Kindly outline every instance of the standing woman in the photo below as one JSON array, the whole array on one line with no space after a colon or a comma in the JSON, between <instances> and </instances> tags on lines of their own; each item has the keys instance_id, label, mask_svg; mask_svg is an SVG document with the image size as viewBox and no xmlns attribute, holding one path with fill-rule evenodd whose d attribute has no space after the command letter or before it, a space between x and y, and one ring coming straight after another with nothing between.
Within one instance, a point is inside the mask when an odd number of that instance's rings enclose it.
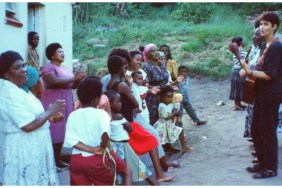
<instances>
[{"instance_id":1,"label":"standing woman","mask_svg":"<svg viewBox=\"0 0 282 188\"><path fill-rule=\"evenodd\" d=\"M72 89L77 88L81 80L84 76L84 72L79 72L74 76L72 72L66 67L62 65L65 56L62 47L59 43L52 43L46 47L46 56L51 62L47 63L42 69L42 78L44 83L44 87L42 101L43 105L45 109L56 100L61 99L66 100L66 108L62 112L65 118L63 121L55 123L51 123L50 129L51 131L51 135L53 146L56 165L58 169L68 167L68 165L59 160L60 154L62 147L65 135L66 123L68 116L73 110L73 96Z\"/></svg>"},{"instance_id":2,"label":"standing woman","mask_svg":"<svg viewBox=\"0 0 282 188\"><path fill-rule=\"evenodd\" d=\"M149 84L149 88L151 88L155 86L162 86L167 84L168 83L169 73L163 64L158 61L159 55L159 53L157 53L157 46L154 44L149 44L145 46L144 51L144 55L148 61L144 64L143 69L147 74L147 83ZM148 108L150 116L150 124L153 125L159 118L158 113L159 97L156 95L152 94L148 94L146 98L146 101Z\"/></svg>"},{"instance_id":3,"label":"standing woman","mask_svg":"<svg viewBox=\"0 0 282 188\"><path fill-rule=\"evenodd\" d=\"M26 83L27 79L26 63L24 63L20 54L14 51L8 51L0 54L0 134L1 132L0 141L1 145L0 160L0 185L7 185L18 186L22 185L37 186L43 186L58 185L58 179L53 154L48 119L64 108L66 102L57 100L44 111L44 109L40 101L28 90L26 91L21 88Z\"/></svg>"},{"instance_id":4,"label":"standing woman","mask_svg":"<svg viewBox=\"0 0 282 188\"><path fill-rule=\"evenodd\" d=\"M256 70L251 70L249 64L246 64L244 60L242 60L242 65L247 75L256 78L255 87L255 98L253 119L251 127L251 132L255 149L258 159L259 164L247 168L247 172L256 173L252 177L257 179L264 178L269 178L277 175L278 157L278 146L277 133L276 131L278 123L278 115L279 105L282 101L282 43L275 39L275 34L280 24L280 21L278 15L272 12L265 12L259 17L261 34L266 39L266 47L256 66Z\"/></svg>"},{"instance_id":5,"label":"standing woman","mask_svg":"<svg viewBox=\"0 0 282 188\"><path fill-rule=\"evenodd\" d=\"M242 46L244 46L243 39L242 37L236 37L232 39L232 43L236 43L239 51L237 55L233 55L233 66L231 74L231 87L229 99L234 100L234 105L233 110L236 111L241 110L245 110L246 106L241 105L241 101L243 101L243 93L245 77L240 77L240 75L239 73L241 69L241 65L239 60L237 59L244 59L246 55L246 53Z\"/></svg>"},{"instance_id":6,"label":"standing woman","mask_svg":"<svg viewBox=\"0 0 282 188\"><path fill-rule=\"evenodd\" d=\"M165 65L168 70L171 76L173 82L174 81L177 79L178 75L178 66L175 60L172 59L171 51L169 46L165 44L164 44L160 46L160 51L161 51L165 54L166 58L166 65Z\"/></svg>"}]
</instances>

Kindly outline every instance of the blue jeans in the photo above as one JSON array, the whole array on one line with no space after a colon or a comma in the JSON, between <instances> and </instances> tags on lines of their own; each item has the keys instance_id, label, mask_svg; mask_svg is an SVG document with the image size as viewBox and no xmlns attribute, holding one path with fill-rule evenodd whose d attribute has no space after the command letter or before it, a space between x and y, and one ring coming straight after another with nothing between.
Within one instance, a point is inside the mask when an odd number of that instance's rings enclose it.
<instances>
[{"instance_id":1,"label":"blue jeans","mask_svg":"<svg viewBox=\"0 0 282 188\"><path fill-rule=\"evenodd\" d=\"M180 109L180 117L181 119L183 115L183 111L185 108L185 110L190 117L194 122L196 122L200 121L196 114L194 109L189 99L190 98L183 98L183 101L181 102Z\"/></svg>"}]
</instances>

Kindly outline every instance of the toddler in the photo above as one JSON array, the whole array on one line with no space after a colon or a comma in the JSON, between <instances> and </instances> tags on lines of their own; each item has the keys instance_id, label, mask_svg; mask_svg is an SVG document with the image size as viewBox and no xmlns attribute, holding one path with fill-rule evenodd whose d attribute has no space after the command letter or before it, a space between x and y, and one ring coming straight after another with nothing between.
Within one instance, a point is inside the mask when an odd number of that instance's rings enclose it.
<instances>
[{"instance_id":1,"label":"toddler","mask_svg":"<svg viewBox=\"0 0 282 188\"><path fill-rule=\"evenodd\" d=\"M173 105L172 101L173 95L174 90L172 86L168 85L166 85L161 87L161 90L159 94L161 102L160 103L158 109L159 116L159 120L154 124L154 126L157 130L160 136L162 145L163 144L169 143L173 143L179 138L182 148L182 152L187 152L191 150L191 148L187 145L184 137L184 133L183 128L174 125L172 121L173 118L177 115L179 115L179 110L177 110L173 112Z\"/></svg>"}]
</instances>

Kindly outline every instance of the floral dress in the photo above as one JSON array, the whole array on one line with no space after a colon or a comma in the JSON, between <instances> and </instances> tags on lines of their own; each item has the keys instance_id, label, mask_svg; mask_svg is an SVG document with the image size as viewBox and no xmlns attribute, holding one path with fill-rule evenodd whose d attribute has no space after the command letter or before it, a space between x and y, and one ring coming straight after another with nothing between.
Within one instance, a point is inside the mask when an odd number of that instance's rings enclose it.
<instances>
[{"instance_id":1,"label":"floral dress","mask_svg":"<svg viewBox=\"0 0 282 188\"><path fill-rule=\"evenodd\" d=\"M160 103L159 106L158 110L160 119L154 124L154 126L158 132L161 139L161 143L164 144L169 143L173 143L178 139L179 135L183 129L183 128L176 126L175 125L172 121L172 119L166 120L164 119L167 117L171 114L173 109L173 105L172 103L167 105L163 103Z\"/></svg>"},{"instance_id":2,"label":"floral dress","mask_svg":"<svg viewBox=\"0 0 282 188\"><path fill-rule=\"evenodd\" d=\"M146 80L147 78L147 83L152 86L162 86L167 84L168 83L169 73L163 64L159 62L159 65L162 71L158 70L151 62L148 62L144 64L143 69L147 74ZM153 125L158 119L158 113L159 97L156 95L152 94L148 94L146 98L146 102L149 112L150 120L150 124Z\"/></svg>"}]
</instances>

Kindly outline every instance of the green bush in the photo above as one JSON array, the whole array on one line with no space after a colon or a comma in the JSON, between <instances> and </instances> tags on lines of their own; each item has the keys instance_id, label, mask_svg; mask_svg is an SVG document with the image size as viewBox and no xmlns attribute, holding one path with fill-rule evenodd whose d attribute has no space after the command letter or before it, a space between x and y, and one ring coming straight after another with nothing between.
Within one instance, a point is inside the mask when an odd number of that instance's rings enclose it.
<instances>
[{"instance_id":1,"label":"green bush","mask_svg":"<svg viewBox=\"0 0 282 188\"><path fill-rule=\"evenodd\" d=\"M179 8L172 13L173 18L174 18L178 20L182 20L196 24L207 22L210 18L215 8L215 4L213 3L179 3Z\"/></svg>"}]
</instances>

